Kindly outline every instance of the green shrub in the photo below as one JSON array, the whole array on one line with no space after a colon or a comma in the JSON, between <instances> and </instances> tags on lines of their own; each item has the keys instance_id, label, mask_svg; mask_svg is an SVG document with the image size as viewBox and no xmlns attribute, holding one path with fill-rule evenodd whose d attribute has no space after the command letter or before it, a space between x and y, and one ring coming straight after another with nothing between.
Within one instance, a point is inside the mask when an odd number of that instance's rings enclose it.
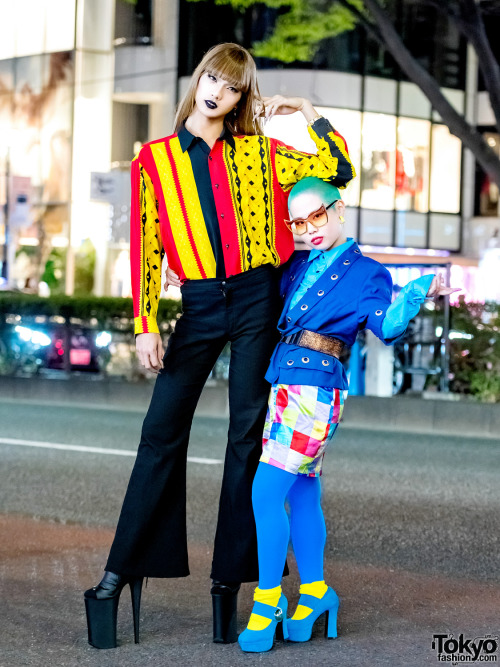
<instances>
[{"instance_id":1,"label":"green shrub","mask_svg":"<svg viewBox=\"0 0 500 667\"><path fill-rule=\"evenodd\" d=\"M131 298L57 295L46 298L21 293L9 292L0 292L0 326L10 316L19 316L23 319L44 316L48 318L58 317L68 321L79 321L83 324L104 329L133 332L133 307ZM158 322L162 333L170 333L173 329L175 323L181 312L181 302L173 299L160 299L158 313Z\"/></svg>"},{"instance_id":2,"label":"green shrub","mask_svg":"<svg viewBox=\"0 0 500 667\"><path fill-rule=\"evenodd\" d=\"M483 303L465 303L462 299L460 304L451 308L451 330L471 336L471 338L453 338L450 343L450 371L451 375L450 390L459 393L470 394L479 400L491 402L500 402L500 327L499 304L491 302Z\"/></svg>"}]
</instances>

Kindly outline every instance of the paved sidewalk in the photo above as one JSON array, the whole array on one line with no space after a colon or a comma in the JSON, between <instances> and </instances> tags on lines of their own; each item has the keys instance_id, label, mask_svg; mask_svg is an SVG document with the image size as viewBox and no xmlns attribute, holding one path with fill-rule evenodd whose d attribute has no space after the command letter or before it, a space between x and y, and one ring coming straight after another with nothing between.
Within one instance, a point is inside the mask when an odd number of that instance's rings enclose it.
<instances>
[{"instance_id":1,"label":"paved sidewalk","mask_svg":"<svg viewBox=\"0 0 500 667\"><path fill-rule=\"evenodd\" d=\"M253 655L243 654L237 645L214 645L211 641L211 605L208 590L211 551L203 544L190 544L192 576L176 580L151 580L143 595L141 618L141 644L134 646L129 593L125 590L120 602L118 636L119 648L100 652L87 644L82 591L92 583L105 560L113 535L111 530L67 525L0 514L0 578L2 586L2 622L0 626L1 667L54 665L58 667L89 666L101 667L186 666L222 667L265 665L293 667L343 665L347 667L369 667L374 666L407 667L440 664L431 646L433 633L462 633L471 638L498 631L500 585L352 564L348 562L327 562L326 579L335 583L342 601L339 619L339 638L334 641L324 640L321 627L316 629L312 641L305 645L277 642L270 653ZM252 586L247 583L240 594L240 630L250 613ZM292 573L283 584L293 610L297 599L297 579Z\"/></svg>"}]
</instances>

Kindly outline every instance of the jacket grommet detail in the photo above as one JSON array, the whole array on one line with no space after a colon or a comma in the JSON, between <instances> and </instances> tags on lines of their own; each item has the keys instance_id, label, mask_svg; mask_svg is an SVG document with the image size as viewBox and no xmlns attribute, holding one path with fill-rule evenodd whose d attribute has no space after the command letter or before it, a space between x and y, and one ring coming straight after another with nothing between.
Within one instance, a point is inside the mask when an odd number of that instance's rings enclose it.
<instances>
[{"instance_id":1,"label":"jacket grommet detail","mask_svg":"<svg viewBox=\"0 0 500 667\"><path fill-rule=\"evenodd\" d=\"M309 358L307 357L302 357L302 362L305 363L309 363Z\"/></svg>"},{"instance_id":2,"label":"jacket grommet detail","mask_svg":"<svg viewBox=\"0 0 500 667\"><path fill-rule=\"evenodd\" d=\"M360 254L360 250L359 249L355 249L354 251L356 254Z\"/></svg>"},{"instance_id":3,"label":"jacket grommet detail","mask_svg":"<svg viewBox=\"0 0 500 667\"><path fill-rule=\"evenodd\" d=\"M304 303L301 307L301 311L302 310L304 311L308 309L308 306L305 304Z\"/></svg>"},{"instance_id":4,"label":"jacket grommet detail","mask_svg":"<svg viewBox=\"0 0 500 667\"><path fill-rule=\"evenodd\" d=\"M287 363L288 367L289 366L293 365L294 361L292 360L288 360Z\"/></svg>"},{"instance_id":5,"label":"jacket grommet detail","mask_svg":"<svg viewBox=\"0 0 500 667\"><path fill-rule=\"evenodd\" d=\"M383 311L381 310L377 310L376 312L375 310L375 315L378 316L380 316L381 315Z\"/></svg>"},{"instance_id":6,"label":"jacket grommet detail","mask_svg":"<svg viewBox=\"0 0 500 667\"><path fill-rule=\"evenodd\" d=\"M336 280L338 279L338 275L337 274L333 274L331 277L332 280Z\"/></svg>"},{"instance_id":7,"label":"jacket grommet detail","mask_svg":"<svg viewBox=\"0 0 500 667\"><path fill-rule=\"evenodd\" d=\"M343 263L344 265L348 265L350 264L350 260L346 259Z\"/></svg>"},{"instance_id":8,"label":"jacket grommet detail","mask_svg":"<svg viewBox=\"0 0 500 667\"><path fill-rule=\"evenodd\" d=\"M287 317L286 320L287 318L287 322L291 322L291 317Z\"/></svg>"},{"instance_id":9,"label":"jacket grommet detail","mask_svg":"<svg viewBox=\"0 0 500 667\"><path fill-rule=\"evenodd\" d=\"M324 290L319 290L317 294L319 295L317 296L323 296L324 294Z\"/></svg>"},{"instance_id":10,"label":"jacket grommet detail","mask_svg":"<svg viewBox=\"0 0 500 667\"><path fill-rule=\"evenodd\" d=\"M327 366L329 365L329 361L325 359L323 361L322 359L322 364L323 366Z\"/></svg>"}]
</instances>

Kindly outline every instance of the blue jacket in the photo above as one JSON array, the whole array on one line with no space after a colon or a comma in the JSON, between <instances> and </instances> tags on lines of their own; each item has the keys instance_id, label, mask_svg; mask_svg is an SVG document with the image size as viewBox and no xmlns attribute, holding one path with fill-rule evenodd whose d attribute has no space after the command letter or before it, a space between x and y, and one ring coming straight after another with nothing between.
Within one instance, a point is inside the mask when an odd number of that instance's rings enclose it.
<instances>
[{"instance_id":1,"label":"blue jacket","mask_svg":"<svg viewBox=\"0 0 500 667\"><path fill-rule=\"evenodd\" d=\"M373 259L363 256L355 242L333 263L293 308L289 307L294 291L294 283L303 279L308 267L309 250L296 252L286 266L282 277L281 290L284 306L277 329L285 336L305 329L340 339L349 346L353 345L359 330L368 328L386 344L391 344L396 339L385 339L382 332L382 323L392 298L392 279L388 270ZM343 366L335 357L294 345L279 343L273 353L265 378L272 384L302 384L347 389L348 383Z\"/></svg>"}]
</instances>

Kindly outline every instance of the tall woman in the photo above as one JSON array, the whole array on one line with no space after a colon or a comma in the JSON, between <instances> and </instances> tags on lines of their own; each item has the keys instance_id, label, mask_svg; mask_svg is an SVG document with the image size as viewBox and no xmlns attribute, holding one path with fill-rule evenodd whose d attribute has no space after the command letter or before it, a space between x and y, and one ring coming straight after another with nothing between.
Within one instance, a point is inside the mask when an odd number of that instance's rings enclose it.
<instances>
[{"instance_id":1,"label":"tall woman","mask_svg":"<svg viewBox=\"0 0 500 667\"><path fill-rule=\"evenodd\" d=\"M300 111L309 123L309 132L318 147L318 155L305 154L263 136L257 118L264 110L257 84L255 63L248 52L237 44L221 44L210 49L196 69L177 114L174 134L144 145L132 164L131 262L137 354L143 365L159 374L144 423L138 452L102 581L85 593L90 644L99 648L116 647L116 612L121 589L130 584L136 621L135 638L138 642L138 612L143 577L179 577L189 575L186 532L186 456L193 413L206 380L225 344L231 342L229 381L230 423L212 565L214 616L214 642L236 642L236 598L240 583L258 580L256 540L250 490L258 462L269 387L263 377L275 343L276 322L280 309L276 268L288 259L293 249L293 238L283 222L287 212L287 192L301 177L313 175L342 187L355 175L343 140L306 99L277 96L265 100L266 117ZM183 312L164 352L156 318L164 252L172 270L180 276Z\"/></svg>"}]
</instances>

